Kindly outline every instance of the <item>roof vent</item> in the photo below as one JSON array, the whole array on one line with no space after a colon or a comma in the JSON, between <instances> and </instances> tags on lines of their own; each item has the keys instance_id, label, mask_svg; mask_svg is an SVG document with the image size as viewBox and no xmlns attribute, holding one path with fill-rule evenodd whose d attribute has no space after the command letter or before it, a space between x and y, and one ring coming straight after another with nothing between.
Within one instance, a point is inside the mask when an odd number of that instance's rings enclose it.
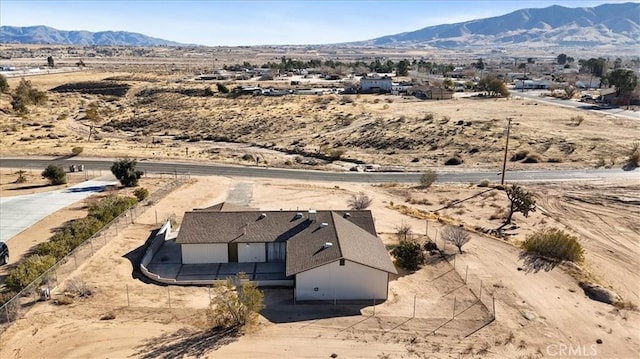
<instances>
[{"instance_id":1,"label":"roof vent","mask_svg":"<svg viewBox=\"0 0 640 359\"><path fill-rule=\"evenodd\" d=\"M259 217L259 219L261 219L266 218L267 214L265 213L261 213Z\"/></svg>"},{"instance_id":2,"label":"roof vent","mask_svg":"<svg viewBox=\"0 0 640 359\"><path fill-rule=\"evenodd\" d=\"M343 217L346 218L350 218L351 216L352 215L348 212L344 213Z\"/></svg>"},{"instance_id":3,"label":"roof vent","mask_svg":"<svg viewBox=\"0 0 640 359\"><path fill-rule=\"evenodd\" d=\"M299 212L295 214L294 219L301 219L303 216L304 215L300 212Z\"/></svg>"},{"instance_id":4,"label":"roof vent","mask_svg":"<svg viewBox=\"0 0 640 359\"><path fill-rule=\"evenodd\" d=\"M316 210L312 209L309 209L308 213L309 219L310 221L315 222L316 220L316 214L317 214Z\"/></svg>"},{"instance_id":5,"label":"roof vent","mask_svg":"<svg viewBox=\"0 0 640 359\"><path fill-rule=\"evenodd\" d=\"M327 222L323 222L320 224L320 228L323 228L328 226L328 223Z\"/></svg>"},{"instance_id":6,"label":"roof vent","mask_svg":"<svg viewBox=\"0 0 640 359\"><path fill-rule=\"evenodd\" d=\"M325 242L322 247L323 249L327 249L331 247L332 247L333 243L329 242Z\"/></svg>"}]
</instances>

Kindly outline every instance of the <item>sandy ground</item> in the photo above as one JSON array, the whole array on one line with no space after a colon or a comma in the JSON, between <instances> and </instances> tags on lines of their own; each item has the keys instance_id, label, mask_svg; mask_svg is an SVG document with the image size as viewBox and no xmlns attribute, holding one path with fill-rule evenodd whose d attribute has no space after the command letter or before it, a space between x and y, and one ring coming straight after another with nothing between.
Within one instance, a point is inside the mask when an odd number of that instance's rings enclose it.
<instances>
[{"instance_id":1,"label":"sandy ground","mask_svg":"<svg viewBox=\"0 0 640 359\"><path fill-rule=\"evenodd\" d=\"M507 117L512 119L510 155L520 152L532 155L526 164L521 160L510 162L509 169L619 167L623 166L640 129L639 121L556 106L523 99L497 99L459 98L443 101L424 101L409 97L378 95L340 95L231 98L191 96L179 92L202 91L207 87L215 88L215 84L187 81L181 76L158 75L153 72L129 73L88 70L78 73L32 77L30 81L40 90L48 90L58 85L84 81L103 81L114 78L132 87L124 97L49 92L47 106L32 107L29 114L21 117L11 111L10 96L0 94L0 142L6 155L69 155L73 147L84 147L83 155L113 157L126 155L142 158L207 160L226 163L265 164L281 167L321 167L325 162L315 158L318 154L335 158L420 169L442 165L456 155L464 161L459 167L496 169L500 167L505 140L504 128ZM88 107L95 104L99 110L93 135L89 141L89 121L85 118ZM10 86L15 87L19 79L10 79ZM259 82L265 88L274 84Z\"/></svg>"},{"instance_id":2,"label":"sandy ground","mask_svg":"<svg viewBox=\"0 0 640 359\"><path fill-rule=\"evenodd\" d=\"M615 200L607 219L612 225L601 226L598 233L579 232L585 225L583 213L591 208L589 202L571 200L571 194L591 193L592 202L638 194L636 184L599 183L597 194L592 189L593 184L531 186L532 190L557 204L541 201L544 211L535 212L528 218L514 217L519 228L508 242L474 234L463 255L455 256L455 272L451 271L453 263L434 261L416 273L403 275L390 281L390 300L375 307L376 317L370 304L344 314L324 307L289 306L278 301L278 294L267 293L267 309L258 326L238 338L231 338L204 331L203 310L208 306L208 289L201 287L170 287L155 285L139 277L132 265L151 230L155 229L155 211L161 219L174 215L179 222L185 210L210 205L225 199L229 190L239 183L251 183L252 189L251 206L269 209L344 208L351 194L363 191L374 198L372 209L379 234L387 244L394 243L396 227L403 222L411 225L415 236L423 240L426 230L437 242L442 223L408 217L389 207L392 202L420 208L441 207L449 202L470 197L487 189L467 186L435 186L427 190L356 184L262 180L239 178L203 177L183 186L149 209L124 231L115 236L76 272L76 276L89 284L94 293L89 299L81 299L68 306L57 306L50 302L38 304L0 337L0 358L40 358L44 347L51 357L180 357L271 358L325 358L335 353L342 357L375 358L442 357L533 358L557 356L562 345L580 347L580 354L595 353L598 358L633 358L640 352L640 317L636 311L621 310L588 299L577 285L576 280L560 267L550 267L537 271L524 265L514 244L532 229L545 225L564 226L580 234L587 251L587 267L601 279L612 279L612 285L628 300L637 302L637 264L623 262L615 256L598 257L600 247L610 247L614 252L637 251L634 216L614 215L633 210L635 203ZM489 219L505 203L501 193L488 192L454 207L437 211L443 221L461 221L471 225L497 226L499 219ZM481 282L483 287L483 305L472 306L457 319L429 336L450 314L453 296L459 299L458 308L466 307ZM496 321L477 333L465 338L491 310L490 294L495 296ZM416 319L410 320L414 294L418 304ZM608 270L624 273L625 279L614 280L615 274L606 275ZM565 212L560 206L570 202L573 210ZM621 236L618 228L628 228L631 234ZM116 317L111 320L99 320L109 313ZM468 267L467 286L462 282ZM563 223L554 222L557 214Z\"/></svg>"}]
</instances>

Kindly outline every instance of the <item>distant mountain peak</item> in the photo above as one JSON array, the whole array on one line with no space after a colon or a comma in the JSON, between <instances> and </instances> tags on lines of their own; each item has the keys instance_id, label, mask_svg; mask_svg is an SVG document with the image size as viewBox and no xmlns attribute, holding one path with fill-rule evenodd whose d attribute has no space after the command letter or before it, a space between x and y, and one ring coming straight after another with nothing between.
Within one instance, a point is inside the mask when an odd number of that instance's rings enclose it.
<instances>
[{"instance_id":1,"label":"distant mountain peak","mask_svg":"<svg viewBox=\"0 0 640 359\"><path fill-rule=\"evenodd\" d=\"M517 10L504 15L452 24L446 24L427 27L415 31L386 36L364 41L349 43L358 46L374 46L407 47L424 46L454 48L461 47L520 45L531 43L544 43L549 46L603 46L607 45L624 46L640 46L640 3L629 2L627 3L604 4L594 7L571 8L555 5L545 8L534 8ZM575 36L578 28L582 34Z\"/></svg>"},{"instance_id":2,"label":"distant mountain peak","mask_svg":"<svg viewBox=\"0 0 640 359\"><path fill-rule=\"evenodd\" d=\"M3 26L0 27L0 43L41 44L74 45L82 45L86 46L97 45L126 46L184 46L185 44L157 38L150 37L143 34L123 31L111 31L91 32L83 30L76 30L70 31L60 30L44 25L37 25L25 27Z\"/></svg>"}]
</instances>

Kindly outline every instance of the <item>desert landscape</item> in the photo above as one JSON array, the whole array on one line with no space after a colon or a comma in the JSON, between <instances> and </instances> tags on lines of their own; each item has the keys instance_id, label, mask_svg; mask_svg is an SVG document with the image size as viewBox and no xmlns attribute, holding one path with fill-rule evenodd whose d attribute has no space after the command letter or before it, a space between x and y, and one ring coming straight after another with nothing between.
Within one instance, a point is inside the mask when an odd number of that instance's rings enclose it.
<instances>
[{"instance_id":1,"label":"desert landscape","mask_svg":"<svg viewBox=\"0 0 640 359\"><path fill-rule=\"evenodd\" d=\"M152 196L179 182L167 195L139 204L133 214L98 236L100 245L62 260L69 270L57 278L48 301L30 300L38 295L28 291L11 321L0 325L0 358L31 358L43 356L74 358L327 358L523 358L571 357L636 358L640 352L640 179L637 175L640 126L636 104L607 111L595 105L596 89L547 88L527 97L515 91L516 81L509 82L509 96L494 96L477 86L483 70L470 63L487 52L437 51L428 60L462 65L471 85L441 101L398 92L378 93L349 92L364 77L351 72L331 81L321 74L278 73L239 79L203 80L218 67L239 67L243 61L274 62L320 58L347 61L426 59L427 51L408 48L346 48L268 47L207 48L0 45L0 51L18 66L42 66L53 53L58 67L42 68L27 76L7 76L8 91L0 93L0 158L25 161L24 168L0 168L0 197L10 197L60 190L89 179L112 179L108 162L124 158L163 164L232 165L236 168L259 167L341 172L400 172L434 175L428 183L333 182L236 176L145 173L136 188L113 186L48 216L7 241L12 254L8 265L0 267L1 281L29 255L72 220L86 217L94 203L110 195L137 197L135 189L146 188ZM295 303L291 288L264 288L264 305L256 325L239 328L214 327L209 316L215 290L209 285L176 286L157 283L141 274L140 261L157 230L167 220L179 229L185 212L226 201L263 210L346 210L353 197L367 195L378 236L390 253L405 241L416 242L427 260L416 270L406 270L396 263L399 274L390 276L387 301ZM554 227L576 237L585 258L573 262L531 255L524 245L532 235ZM513 172L610 169L607 179L581 181L566 176L561 180L496 183L503 166ZM41 158L65 166L68 159L105 159L104 168L67 174L67 184L51 186L28 161ZM510 224L508 189L514 183L529 191L536 203L526 217L517 210ZM446 74L413 70L409 76L394 76L394 81L443 88ZM438 173L494 172L497 176L473 183L448 183L436 180ZM43 97L24 111L16 111L14 90L26 83ZM500 51L484 58L489 67L484 75L520 70ZM471 238L460 250L443 238L444 229L461 227ZM528 63L540 75L555 65L555 53ZM574 105L586 95L597 109L582 109L539 99L558 99ZM593 287L605 291L612 300L594 299ZM592 74L576 73L574 80L587 79ZM529 50L521 50L516 56L532 56ZM637 63L630 55L623 64ZM591 55L585 47L576 53Z\"/></svg>"},{"instance_id":2,"label":"desert landscape","mask_svg":"<svg viewBox=\"0 0 640 359\"><path fill-rule=\"evenodd\" d=\"M151 231L155 228L155 211L161 211L163 216L174 213L178 224L184 211L224 201L232 189L240 183L251 188L250 206L266 209L317 208L344 208L350 195L363 191L375 198L371 207L379 235L388 246L398 242L397 225L408 223L415 238L439 240L438 233L444 224L454 221L472 228L479 225L496 226L500 219L490 216L507 203L503 192L465 185L435 185L425 191L414 186L350 184L335 185L321 182L282 181L241 178L199 177L182 186L148 209L132 224L113 238L73 274L74 279L81 278L91 287L92 295L87 298L78 298L68 305L57 305L52 301L37 304L3 333L0 343L2 357L27 358L39 355L41 347L46 346L50 355L57 357L281 357L328 357L334 353L342 357L442 357L461 356L494 358L513 357L551 357L564 345L580 346L581 353L596 353L598 357L631 358L640 350L637 335L638 311L633 309L622 309L589 299L578 285L573 268L562 265L537 271L528 267L519 255L521 251L515 244L528 232L542 225L557 226L579 234L587 254L585 267L590 275L612 288L631 303L638 303L638 251L637 200L619 192L637 193L637 183L540 184L527 186L542 198L554 198L553 202L541 202L540 209L527 218L517 217L518 231L506 241L474 233L463 254L456 255L453 246L447 250L456 258L445 261L432 258L417 273L403 272L389 283L391 295L387 302L362 306L292 304L281 290L267 290L265 300L267 306L257 326L239 336L224 336L208 330L204 314L208 305L208 289L204 287L164 287L140 278L134 263ZM600 203L630 216L601 216L609 225L600 227L597 233L584 232L584 213L595 209ZM413 209L437 213L440 219L427 221L403 214L396 208L400 202ZM450 315L453 297L457 298L459 308L471 308L440 328ZM48 237L48 223L33 227L32 236ZM465 199L480 193L478 197L437 212L432 211L452 201ZM578 193L591 193L590 201L574 202ZM495 298L496 322L490 322L492 310L490 298ZM479 284L485 292L482 302L475 302ZM415 295L418 303L414 318L411 313ZM469 276L464 284L465 268Z\"/></svg>"}]
</instances>

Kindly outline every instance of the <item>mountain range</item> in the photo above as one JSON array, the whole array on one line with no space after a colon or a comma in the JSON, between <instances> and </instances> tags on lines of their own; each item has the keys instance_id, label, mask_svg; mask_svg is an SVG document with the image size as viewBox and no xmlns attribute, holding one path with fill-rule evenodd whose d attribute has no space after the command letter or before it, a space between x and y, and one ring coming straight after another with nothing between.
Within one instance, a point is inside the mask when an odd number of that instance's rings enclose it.
<instances>
[{"instance_id":1,"label":"mountain range","mask_svg":"<svg viewBox=\"0 0 640 359\"><path fill-rule=\"evenodd\" d=\"M594 7L569 8L555 5L546 8L526 9L518 10L505 15L451 24L432 26L415 31L385 36L369 40L335 45L398 47L422 47L459 48L485 46L505 46L514 45L523 46L568 47L613 46L640 46L640 3L629 2L625 3L605 4ZM3 25L0 29L0 43L89 45L158 46L181 46L186 45L175 42L146 36L142 34L120 31L91 32L87 31L64 31L45 26L15 27Z\"/></svg>"},{"instance_id":2,"label":"mountain range","mask_svg":"<svg viewBox=\"0 0 640 359\"><path fill-rule=\"evenodd\" d=\"M350 43L359 46L387 46L392 47L415 46L428 46L454 48L472 46L530 45L559 46L600 46L604 45L623 46L640 46L640 3L630 3L605 4L593 7L569 8L555 5L546 8L518 10L505 15L451 24L432 26L415 31L380 37L372 40Z\"/></svg>"},{"instance_id":3,"label":"mountain range","mask_svg":"<svg viewBox=\"0 0 640 359\"><path fill-rule=\"evenodd\" d=\"M152 37L137 33L122 31L104 31L100 32L78 31L64 31L41 25L39 26L20 27L6 26L0 26L0 43L42 44L82 45L85 46L91 45L132 46L180 46L185 45L180 43Z\"/></svg>"}]
</instances>

